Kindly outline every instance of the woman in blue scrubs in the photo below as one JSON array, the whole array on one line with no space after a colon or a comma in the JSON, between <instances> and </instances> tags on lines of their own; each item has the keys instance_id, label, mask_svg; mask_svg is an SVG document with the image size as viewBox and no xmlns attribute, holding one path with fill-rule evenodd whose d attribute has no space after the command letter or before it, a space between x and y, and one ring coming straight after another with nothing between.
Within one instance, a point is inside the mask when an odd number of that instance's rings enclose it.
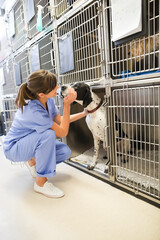
<instances>
[{"instance_id":1,"label":"woman in blue scrubs","mask_svg":"<svg viewBox=\"0 0 160 240\"><path fill-rule=\"evenodd\" d=\"M29 76L28 81L20 86L16 101L18 109L11 127L4 140L4 151L6 158L14 162L20 162L24 161L32 176L36 178L34 185L34 190L49 197L62 197L64 193L52 184L48 182L48 177L53 177L56 173L56 164L60 163L69 158L71 151L67 145L57 140L56 137L66 137L68 133L70 123L86 116L86 112L85 111L70 116L70 104L76 99L77 95L73 88L69 88L69 94L64 99L63 108L63 116L60 115L53 98L56 96L58 87L57 84L57 80L55 75L45 70L40 70L33 73Z\"/></svg>"}]
</instances>

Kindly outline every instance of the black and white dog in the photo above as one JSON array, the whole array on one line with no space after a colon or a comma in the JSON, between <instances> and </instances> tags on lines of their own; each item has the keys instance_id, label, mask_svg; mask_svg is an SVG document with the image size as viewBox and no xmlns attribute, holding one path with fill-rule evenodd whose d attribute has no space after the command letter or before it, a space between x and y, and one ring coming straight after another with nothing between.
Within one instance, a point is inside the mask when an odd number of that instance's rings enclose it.
<instances>
[{"instance_id":1,"label":"black and white dog","mask_svg":"<svg viewBox=\"0 0 160 240\"><path fill-rule=\"evenodd\" d=\"M90 170L94 169L95 165L96 165L99 153L100 143L101 140L104 143L104 134L106 123L105 110L105 106L103 105L103 101L93 92L87 84L82 82L83 83L76 83L70 86L77 92L77 97L76 102L80 104L85 108L87 109L88 113L86 117L86 122L89 128L93 135L94 143L94 154L92 163L86 167ZM120 119L116 116L115 115L116 127L116 135L117 139L120 139L120 141L118 140L116 145L117 147L117 152L127 153L131 151L130 150L131 146L130 141L127 136L122 129ZM61 89L61 93L63 97L67 96L68 94L68 86L62 86ZM125 158L124 161L126 161ZM104 148L104 144L103 145Z\"/></svg>"}]
</instances>

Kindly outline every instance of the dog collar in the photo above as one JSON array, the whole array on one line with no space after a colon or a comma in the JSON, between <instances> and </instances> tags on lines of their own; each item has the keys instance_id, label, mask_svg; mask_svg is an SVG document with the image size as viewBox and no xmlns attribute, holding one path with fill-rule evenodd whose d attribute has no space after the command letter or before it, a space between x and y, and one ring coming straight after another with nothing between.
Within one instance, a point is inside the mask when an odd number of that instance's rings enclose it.
<instances>
[{"instance_id":1,"label":"dog collar","mask_svg":"<svg viewBox=\"0 0 160 240\"><path fill-rule=\"evenodd\" d=\"M98 106L95 108L89 111L88 109L87 111L88 113L92 113L99 109L101 106L103 102L103 100L101 100Z\"/></svg>"}]
</instances>

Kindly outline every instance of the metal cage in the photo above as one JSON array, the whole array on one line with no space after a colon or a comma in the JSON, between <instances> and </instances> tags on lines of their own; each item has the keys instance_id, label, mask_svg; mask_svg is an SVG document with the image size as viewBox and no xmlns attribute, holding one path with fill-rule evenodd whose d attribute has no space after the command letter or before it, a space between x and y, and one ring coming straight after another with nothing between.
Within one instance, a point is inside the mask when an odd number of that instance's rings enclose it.
<instances>
[{"instance_id":1,"label":"metal cage","mask_svg":"<svg viewBox=\"0 0 160 240\"><path fill-rule=\"evenodd\" d=\"M6 98L2 99L3 109L3 115L5 128L5 132L7 133L11 126L15 116L15 114L17 110L17 108L15 104L15 97L4 97Z\"/></svg>"},{"instance_id":2,"label":"metal cage","mask_svg":"<svg viewBox=\"0 0 160 240\"><path fill-rule=\"evenodd\" d=\"M31 39L32 38L39 33L36 27L37 25L37 16L38 8L37 6L39 5L43 7L42 16L42 22L43 30L48 26L50 25L52 21L50 11L49 9L50 5L49 0L35 0L34 3L35 15L28 24L28 37Z\"/></svg>"},{"instance_id":3,"label":"metal cage","mask_svg":"<svg viewBox=\"0 0 160 240\"><path fill-rule=\"evenodd\" d=\"M22 50L24 51L18 54L18 55L14 57L14 64L15 64L19 63L20 65L21 82L21 83L26 82L27 79L29 74L30 74L29 62L28 49L24 50ZM15 78L15 73L14 76Z\"/></svg>"},{"instance_id":4,"label":"metal cage","mask_svg":"<svg viewBox=\"0 0 160 240\"><path fill-rule=\"evenodd\" d=\"M143 86L145 87L140 87L117 89L113 90L113 96L114 130L115 158L115 162L114 166L116 169L116 181L130 187L136 192L142 192L156 198L160 199L160 126L160 86ZM119 127L119 120L122 127Z\"/></svg>"},{"instance_id":5,"label":"metal cage","mask_svg":"<svg viewBox=\"0 0 160 240\"><path fill-rule=\"evenodd\" d=\"M4 82L5 82L3 86L2 87L3 91L3 95L13 94L16 93L16 87L14 78L13 61L13 56L8 57L10 58L5 59L5 62L4 60L2 67L3 65L4 77Z\"/></svg>"},{"instance_id":6,"label":"metal cage","mask_svg":"<svg viewBox=\"0 0 160 240\"><path fill-rule=\"evenodd\" d=\"M15 51L19 48L25 43L26 43L27 39L27 30L25 25L24 10L24 6L23 1L18 1L14 7L13 9L14 11L15 30L15 34L14 36L10 38L12 50Z\"/></svg>"},{"instance_id":7,"label":"metal cage","mask_svg":"<svg viewBox=\"0 0 160 240\"><path fill-rule=\"evenodd\" d=\"M73 48L74 62L74 70L60 75L60 69L58 66L59 79L62 84L66 84L78 81L88 81L92 82L98 80L102 77L102 59L101 48L99 40L100 30L100 14L99 10L100 2L94 1L93 3L83 8L77 13L73 16L65 21L62 25L58 26L57 31L57 35L58 39L63 39L68 33L72 33Z\"/></svg>"},{"instance_id":8,"label":"metal cage","mask_svg":"<svg viewBox=\"0 0 160 240\"><path fill-rule=\"evenodd\" d=\"M112 9L111 0L105 1L104 14L105 21L108 22L109 39L110 49L110 60L108 59L107 61L111 71L111 75L113 80L120 79L123 81L129 80L133 80L140 77L141 75L141 79L156 76L160 70L159 51L159 44L160 40L159 31L160 27L159 23L160 9L160 4L159 0L148 0L143 4L146 4L147 11L146 16L146 20L145 24L147 29L147 33L140 37L132 38L132 40L128 40L127 42L116 45L112 40L113 33L112 32Z\"/></svg>"},{"instance_id":9,"label":"metal cage","mask_svg":"<svg viewBox=\"0 0 160 240\"><path fill-rule=\"evenodd\" d=\"M29 51L36 45L38 45L39 52L40 68L43 69L50 71L54 73L56 73L56 63L55 50L53 38L54 32L52 31L45 35L37 41L30 47ZM31 67L30 68L31 70Z\"/></svg>"},{"instance_id":10,"label":"metal cage","mask_svg":"<svg viewBox=\"0 0 160 240\"><path fill-rule=\"evenodd\" d=\"M55 59L54 44L52 40L53 34L53 32L50 32L39 41L39 48L40 56L41 68L44 69L48 70L54 73L56 72L55 65Z\"/></svg>"}]
</instances>

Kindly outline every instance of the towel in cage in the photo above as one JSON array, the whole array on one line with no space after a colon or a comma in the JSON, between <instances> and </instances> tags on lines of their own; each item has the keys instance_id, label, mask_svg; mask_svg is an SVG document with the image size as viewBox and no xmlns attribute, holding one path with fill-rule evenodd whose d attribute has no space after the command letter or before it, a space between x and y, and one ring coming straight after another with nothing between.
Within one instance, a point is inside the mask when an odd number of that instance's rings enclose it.
<instances>
[{"instance_id":1,"label":"towel in cage","mask_svg":"<svg viewBox=\"0 0 160 240\"><path fill-rule=\"evenodd\" d=\"M138 76L150 74L152 74L155 73L153 74L160 72L160 70L156 70L144 72L133 73L135 74L131 73L131 71L127 70L129 71L122 71L121 74L121 78L133 77Z\"/></svg>"}]
</instances>

